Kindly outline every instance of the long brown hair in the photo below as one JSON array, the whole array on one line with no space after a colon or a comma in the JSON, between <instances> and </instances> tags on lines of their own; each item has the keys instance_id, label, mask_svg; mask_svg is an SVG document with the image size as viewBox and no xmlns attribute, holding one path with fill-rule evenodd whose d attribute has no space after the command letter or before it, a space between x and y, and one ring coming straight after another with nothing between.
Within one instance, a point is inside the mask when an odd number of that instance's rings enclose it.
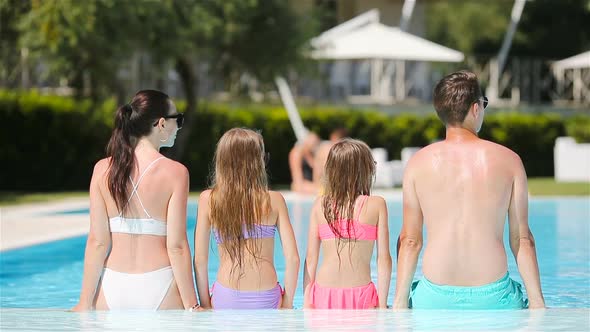
<instances>
[{"instance_id":1,"label":"long brown hair","mask_svg":"<svg viewBox=\"0 0 590 332\"><path fill-rule=\"evenodd\" d=\"M367 144L359 140L345 138L333 145L329 152L324 171L324 196L322 202L324 216L328 224L338 239L349 238L341 233L339 228L336 223L339 220L347 220L347 234L353 234L352 220L354 217L354 208L356 199L360 195L370 195L370 191L375 173L375 163L370 149Z\"/></svg>"},{"instance_id":2,"label":"long brown hair","mask_svg":"<svg viewBox=\"0 0 590 332\"><path fill-rule=\"evenodd\" d=\"M268 180L266 171L264 142L262 136L258 133L249 129L241 128L235 128L226 132L218 142L214 160L215 165L212 177L212 190L210 202L211 212L211 223L221 241L220 245L228 254L234 264L232 272L236 269L241 272L244 262L243 249L247 250L256 260L259 255L260 249L256 244L257 241L247 241L244 237L243 224L248 234L255 234L255 225L260 223L263 217L267 216L270 211L270 197L268 191Z\"/></svg>"},{"instance_id":3,"label":"long brown hair","mask_svg":"<svg viewBox=\"0 0 590 332\"><path fill-rule=\"evenodd\" d=\"M117 207L120 211L124 208L129 195L128 188L130 174L135 164L134 150L139 138L149 135L153 129L153 123L160 118L168 115L171 106L169 97L165 93L155 90L143 90L136 93L131 102L120 107L116 111L114 127L111 137L107 146L107 155L110 159L108 173L108 185L109 191L114 199Z\"/></svg>"}]
</instances>

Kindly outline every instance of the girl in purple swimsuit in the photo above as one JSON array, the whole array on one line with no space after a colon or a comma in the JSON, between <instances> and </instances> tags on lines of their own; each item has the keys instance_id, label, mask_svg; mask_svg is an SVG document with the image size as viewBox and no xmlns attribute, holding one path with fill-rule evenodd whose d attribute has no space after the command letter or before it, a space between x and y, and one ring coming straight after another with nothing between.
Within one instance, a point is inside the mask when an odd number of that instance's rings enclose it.
<instances>
[{"instance_id":1,"label":"girl in purple swimsuit","mask_svg":"<svg viewBox=\"0 0 590 332\"><path fill-rule=\"evenodd\" d=\"M225 133L219 141L215 154L215 167L211 189L205 191L200 195L195 236L195 255L194 262L198 293L201 307L219 309L263 309L292 308L294 292L296 288L299 265L299 256L285 201L280 193L268 190L268 181L266 172L264 143L261 135L249 129L235 128ZM285 270L284 289L279 285L273 259L274 253L274 237L278 230L285 257ZM218 246L219 260L217 279L209 292L208 259L211 231Z\"/></svg>"}]
</instances>

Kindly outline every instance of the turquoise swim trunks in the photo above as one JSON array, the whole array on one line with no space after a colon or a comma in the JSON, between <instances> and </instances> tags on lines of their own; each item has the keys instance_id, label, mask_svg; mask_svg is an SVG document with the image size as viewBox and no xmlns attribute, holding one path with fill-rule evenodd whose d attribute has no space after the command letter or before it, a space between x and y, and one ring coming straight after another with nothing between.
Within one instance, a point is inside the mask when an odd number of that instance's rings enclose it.
<instances>
[{"instance_id":1,"label":"turquoise swim trunks","mask_svg":"<svg viewBox=\"0 0 590 332\"><path fill-rule=\"evenodd\" d=\"M492 283L480 286L471 287L438 285L432 283L424 278L413 283L410 294L409 304L410 308L417 309L448 309L471 310L492 310L515 309L523 309L528 307L528 301L523 298L522 288L521 284L511 279L507 272L504 277Z\"/></svg>"}]
</instances>

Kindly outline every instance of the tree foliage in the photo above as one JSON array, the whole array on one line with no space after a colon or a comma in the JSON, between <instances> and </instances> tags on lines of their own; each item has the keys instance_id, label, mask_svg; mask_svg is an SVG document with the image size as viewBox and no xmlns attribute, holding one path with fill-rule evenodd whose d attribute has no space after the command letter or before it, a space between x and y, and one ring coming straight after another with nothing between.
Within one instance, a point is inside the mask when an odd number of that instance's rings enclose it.
<instances>
[{"instance_id":1,"label":"tree foliage","mask_svg":"<svg viewBox=\"0 0 590 332\"><path fill-rule=\"evenodd\" d=\"M19 0L0 0L0 84L5 86L15 88L14 82L18 81L17 78L21 60L21 54L18 42L20 34L19 25L19 20L26 12L30 11L30 3Z\"/></svg>"},{"instance_id":2,"label":"tree foliage","mask_svg":"<svg viewBox=\"0 0 590 332\"><path fill-rule=\"evenodd\" d=\"M526 2L513 42L510 53L512 55L530 56L550 58L561 58L577 54L588 49L590 45L590 0L534 0ZM459 50L467 54L481 54L495 55L499 50L506 32L509 26L513 0L482 1L461 1L454 0L431 2L427 4L427 37L436 42Z\"/></svg>"},{"instance_id":3,"label":"tree foliage","mask_svg":"<svg viewBox=\"0 0 590 332\"><path fill-rule=\"evenodd\" d=\"M132 35L141 27L137 16L129 15L138 6L136 2L109 0L87 0L83 1L71 0L31 0L31 10L24 14L19 23L20 33L20 44L30 50L32 55L49 66L51 74L66 77L69 84L80 92L85 87L93 97L97 98L103 91L107 93L118 87L116 76L118 66L132 55L135 40Z\"/></svg>"},{"instance_id":4,"label":"tree foliage","mask_svg":"<svg viewBox=\"0 0 590 332\"><path fill-rule=\"evenodd\" d=\"M36 0L22 1L6 0L11 2L30 4L29 9L18 20L18 29L13 29L14 33L19 33L20 45L31 50L32 54L50 66L51 74L66 77L72 86L80 90L89 83L92 91L98 95L108 95L118 88L116 71L137 52L148 53L160 66L171 62L176 64L182 59L190 68L198 61L208 61L212 64L211 69L227 78L246 72L263 81L270 81L275 74L285 71L303 58L302 48L309 36L306 32L306 21L300 19L287 2L280 0L181 0L144 1L90 0ZM11 13L5 9L2 13Z\"/></svg>"}]
</instances>

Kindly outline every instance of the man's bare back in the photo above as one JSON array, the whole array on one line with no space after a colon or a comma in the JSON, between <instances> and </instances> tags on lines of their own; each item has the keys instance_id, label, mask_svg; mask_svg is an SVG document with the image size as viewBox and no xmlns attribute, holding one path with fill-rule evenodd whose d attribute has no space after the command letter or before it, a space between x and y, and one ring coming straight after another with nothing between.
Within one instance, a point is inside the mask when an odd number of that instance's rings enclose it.
<instances>
[{"instance_id":1,"label":"man's bare back","mask_svg":"<svg viewBox=\"0 0 590 332\"><path fill-rule=\"evenodd\" d=\"M427 241L423 259L423 271L426 278L437 284L472 286L487 284L501 278L507 272L507 260L503 243L503 233L515 176L519 173L521 166L519 157L513 152L500 145L480 139L473 135L465 137L460 133L454 134L454 130L446 140L428 146L418 152L412 159L408 167L424 217Z\"/></svg>"},{"instance_id":2,"label":"man's bare back","mask_svg":"<svg viewBox=\"0 0 590 332\"><path fill-rule=\"evenodd\" d=\"M465 71L460 71L446 76L437 83L433 95L433 103L438 116L446 127L445 140L428 146L416 153L406 166L403 182L403 223L398 242L398 262L394 309L409 308L410 288L414 291L412 307L450 309L512 309L526 307L520 285L508 277L507 257L503 242L504 224L508 215L510 247L527 291L530 308L544 308L544 301L541 289L534 239L528 224L528 196L526 172L518 155L505 147L479 138L477 134L482 126L488 101L483 95L475 74ZM425 225L427 241L423 259L423 272L425 279L411 287L423 241L423 229Z\"/></svg>"}]
</instances>

